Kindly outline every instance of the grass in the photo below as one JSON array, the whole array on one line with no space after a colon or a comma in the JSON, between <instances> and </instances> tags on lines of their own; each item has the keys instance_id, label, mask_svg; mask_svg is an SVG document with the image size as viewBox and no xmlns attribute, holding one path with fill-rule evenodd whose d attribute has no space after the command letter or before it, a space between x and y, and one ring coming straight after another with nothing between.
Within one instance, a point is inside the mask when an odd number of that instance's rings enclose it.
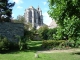
<instances>
[{"instance_id":1,"label":"grass","mask_svg":"<svg viewBox=\"0 0 80 60\"><path fill-rule=\"evenodd\" d=\"M42 54L42 59L40 60L79 60L80 59L80 55L73 55L70 53L51 53L49 54Z\"/></svg>"},{"instance_id":2,"label":"grass","mask_svg":"<svg viewBox=\"0 0 80 60\"><path fill-rule=\"evenodd\" d=\"M66 53L39 53L39 58L35 58L35 52L31 52L27 51L29 52L20 51L20 52L9 53L5 54L0 54L0 60L80 60L80 55L76 54Z\"/></svg>"},{"instance_id":3,"label":"grass","mask_svg":"<svg viewBox=\"0 0 80 60\"><path fill-rule=\"evenodd\" d=\"M37 51L42 50L41 44L42 46L42 41L31 41L29 42L28 43L29 50L33 51Z\"/></svg>"},{"instance_id":4,"label":"grass","mask_svg":"<svg viewBox=\"0 0 80 60\"><path fill-rule=\"evenodd\" d=\"M30 41L29 43L28 41L28 46L31 47L38 47L42 45L42 41Z\"/></svg>"},{"instance_id":5,"label":"grass","mask_svg":"<svg viewBox=\"0 0 80 60\"><path fill-rule=\"evenodd\" d=\"M0 54L0 60L80 60L80 53L72 53L74 54L70 53L39 53L39 58L35 58L35 52L41 50L41 43L43 42L39 41L30 41L32 42L28 42L29 49L28 50L20 51L15 51L3 54Z\"/></svg>"}]
</instances>

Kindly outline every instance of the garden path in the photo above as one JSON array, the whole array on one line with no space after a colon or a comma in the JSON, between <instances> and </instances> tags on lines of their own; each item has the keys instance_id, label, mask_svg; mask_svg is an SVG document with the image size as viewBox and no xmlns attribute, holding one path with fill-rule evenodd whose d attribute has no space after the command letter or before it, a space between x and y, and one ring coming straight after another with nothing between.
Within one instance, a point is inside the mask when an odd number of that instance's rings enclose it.
<instances>
[{"instance_id":1,"label":"garden path","mask_svg":"<svg viewBox=\"0 0 80 60\"><path fill-rule=\"evenodd\" d=\"M41 51L37 51L37 53L62 53L63 52L68 53L79 52L80 52L80 49L68 49L66 50L51 50Z\"/></svg>"}]
</instances>

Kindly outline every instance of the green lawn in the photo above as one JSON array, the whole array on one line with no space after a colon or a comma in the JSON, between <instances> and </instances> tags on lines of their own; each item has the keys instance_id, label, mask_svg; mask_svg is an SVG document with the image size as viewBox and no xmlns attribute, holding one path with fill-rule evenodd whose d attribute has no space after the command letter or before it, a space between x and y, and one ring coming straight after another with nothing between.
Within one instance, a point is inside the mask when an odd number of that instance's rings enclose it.
<instances>
[{"instance_id":1,"label":"green lawn","mask_svg":"<svg viewBox=\"0 0 80 60\"><path fill-rule=\"evenodd\" d=\"M4 54L0 54L0 60L80 60L80 55L78 54L64 53L39 53L39 58L35 58L35 52L31 52L27 51L24 52L24 51L20 52L17 52Z\"/></svg>"},{"instance_id":2,"label":"green lawn","mask_svg":"<svg viewBox=\"0 0 80 60\"><path fill-rule=\"evenodd\" d=\"M29 50L33 51L37 51L42 50L41 44L42 46L42 41L31 41L29 42L28 43Z\"/></svg>"},{"instance_id":3,"label":"green lawn","mask_svg":"<svg viewBox=\"0 0 80 60\"><path fill-rule=\"evenodd\" d=\"M31 47L40 47L42 45L42 41L30 41L29 43L28 41L28 46Z\"/></svg>"},{"instance_id":4,"label":"green lawn","mask_svg":"<svg viewBox=\"0 0 80 60\"><path fill-rule=\"evenodd\" d=\"M35 52L41 50L41 43L43 42L39 41L30 41L32 42L28 42L29 49L27 50L21 51L17 51L9 52L4 54L0 54L0 60L80 60L80 53L73 54L71 53L39 53L39 58L35 58Z\"/></svg>"}]
</instances>

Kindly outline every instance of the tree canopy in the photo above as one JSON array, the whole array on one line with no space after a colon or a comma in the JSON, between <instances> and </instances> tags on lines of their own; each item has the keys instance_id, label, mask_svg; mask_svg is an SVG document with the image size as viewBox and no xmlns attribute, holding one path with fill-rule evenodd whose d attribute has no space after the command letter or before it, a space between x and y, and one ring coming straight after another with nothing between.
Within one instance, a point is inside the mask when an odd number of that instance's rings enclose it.
<instances>
[{"instance_id":1,"label":"tree canopy","mask_svg":"<svg viewBox=\"0 0 80 60\"><path fill-rule=\"evenodd\" d=\"M25 20L24 16L20 15L19 14L15 20L14 18L14 22L17 23L24 23L25 21Z\"/></svg>"},{"instance_id":2,"label":"tree canopy","mask_svg":"<svg viewBox=\"0 0 80 60\"><path fill-rule=\"evenodd\" d=\"M63 25L63 21L66 17L70 18L75 15L76 17L80 18L80 0L48 0L50 9L48 12L50 16L56 20L57 20L58 24Z\"/></svg>"},{"instance_id":3,"label":"tree canopy","mask_svg":"<svg viewBox=\"0 0 80 60\"><path fill-rule=\"evenodd\" d=\"M15 2L11 3L10 4L9 0L0 0L0 22L6 21L7 22L11 21L11 16L12 18L11 14L12 16L12 8L15 4Z\"/></svg>"},{"instance_id":4,"label":"tree canopy","mask_svg":"<svg viewBox=\"0 0 80 60\"><path fill-rule=\"evenodd\" d=\"M48 12L51 18L55 19L57 23L59 28L57 30L56 37L59 37L59 39L65 39L69 40L70 39L75 41L76 42L78 40L80 40L79 38L80 36L80 28L79 30L80 26L80 0L48 0L49 6L49 11Z\"/></svg>"}]
</instances>

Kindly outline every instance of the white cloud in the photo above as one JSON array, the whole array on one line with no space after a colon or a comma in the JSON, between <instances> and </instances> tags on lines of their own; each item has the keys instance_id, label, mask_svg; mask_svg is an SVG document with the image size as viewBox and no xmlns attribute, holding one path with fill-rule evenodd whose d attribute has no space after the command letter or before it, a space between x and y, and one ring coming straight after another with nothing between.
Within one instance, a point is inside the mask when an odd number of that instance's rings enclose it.
<instances>
[{"instance_id":1,"label":"white cloud","mask_svg":"<svg viewBox=\"0 0 80 60\"><path fill-rule=\"evenodd\" d=\"M51 16L50 18L47 12L44 12L43 15L44 21L43 22L49 26L52 21L52 20ZM56 22L53 20L54 21L53 24L56 25Z\"/></svg>"},{"instance_id":2,"label":"white cloud","mask_svg":"<svg viewBox=\"0 0 80 60\"><path fill-rule=\"evenodd\" d=\"M15 4L20 4L24 2L21 0L13 0L13 2L17 3Z\"/></svg>"},{"instance_id":3,"label":"white cloud","mask_svg":"<svg viewBox=\"0 0 80 60\"><path fill-rule=\"evenodd\" d=\"M43 3L45 6L47 2L43 2Z\"/></svg>"},{"instance_id":4,"label":"white cloud","mask_svg":"<svg viewBox=\"0 0 80 60\"><path fill-rule=\"evenodd\" d=\"M14 16L14 14L11 15Z\"/></svg>"},{"instance_id":5,"label":"white cloud","mask_svg":"<svg viewBox=\"0 0 80 60\"><path fill-rule=\"evenodd\" d=\"M18 9L22 9L24 7L18 6L17 7Z\"/></svg>"}]
</instances>

